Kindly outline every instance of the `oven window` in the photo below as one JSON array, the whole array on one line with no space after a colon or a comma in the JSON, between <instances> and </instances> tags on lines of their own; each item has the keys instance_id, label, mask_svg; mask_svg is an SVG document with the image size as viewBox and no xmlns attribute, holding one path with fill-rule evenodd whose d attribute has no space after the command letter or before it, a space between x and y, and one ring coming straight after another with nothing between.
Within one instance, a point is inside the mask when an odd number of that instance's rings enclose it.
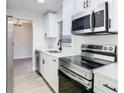
<instances>
[{"instance_id":1,"label":"oven window","mask_svg":"<svg viewBox=\"0 0 124 93\"><path fill-rule=\"evenodd\" d=\"M70 78L60 71L59 72L59 93L92 93L91 90L87 91L85 86L84 86L78 82Z\"/></svg>"},{"instance_id":2,"label":"oven window","mask_svg":"<svg viewBox=\"0 0 124 93\"><path fill-rule=\"evenodd\" d=\"M81 18L77 19L73 21L72 22L72 31L81 30L85 29L89 29L90 27L90 15L86 15L88 16L85 16Z\"/></svg>"},{"instance_id":3,"label":"oven window","mask_svg":"<svg viewBox=\"0 0 124 93\"><path fill-rule=\"evenodd\" d=\"M104 10L96 12L95 13L95 27L103 27L104 25Z\"/></svg>"}]
</instances>

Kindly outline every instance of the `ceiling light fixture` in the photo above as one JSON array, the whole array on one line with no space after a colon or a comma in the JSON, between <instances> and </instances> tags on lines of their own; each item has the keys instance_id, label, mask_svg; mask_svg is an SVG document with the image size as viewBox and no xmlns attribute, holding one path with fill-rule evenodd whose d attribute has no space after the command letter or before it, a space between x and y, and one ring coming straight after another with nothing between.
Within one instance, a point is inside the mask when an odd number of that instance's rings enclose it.
<instances>
[{"instance_id":1,"label":"ceiling light fixture","mask_svg":"<svg viewBox=\"0 0 124 93\"><path fill-rule=\"evenodd\" d=\"M22 20L18 19L15 19L14 22L15 27L16 26L20 26L21 28L22 24Z\"/></svg>"},{"instance_id":2,"label":"ceiling light fixture","mask_svg":"<svg viewBox=\"0 0 124 93\"><path fill-rule=\"evenodd\" d=\"M37 2L43 4L45 1L46 0L37 0Z\"/></svg>"}]
</instances>

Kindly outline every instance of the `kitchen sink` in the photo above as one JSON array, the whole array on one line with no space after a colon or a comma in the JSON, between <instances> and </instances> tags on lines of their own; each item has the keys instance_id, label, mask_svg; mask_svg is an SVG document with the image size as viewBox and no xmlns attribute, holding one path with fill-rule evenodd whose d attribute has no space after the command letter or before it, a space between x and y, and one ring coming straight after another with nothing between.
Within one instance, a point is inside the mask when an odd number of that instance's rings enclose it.
<instances>
[{"instance_id":1,"label":"kitchen sink","mask_svg":"<svg viewBox=\"0 0 124 93\"><path fill-rule=\"evenodd\" d=\"M62 53L62 51L56 50L49 50L46 52L53 53Z\"/></svg>"}]
</instances>

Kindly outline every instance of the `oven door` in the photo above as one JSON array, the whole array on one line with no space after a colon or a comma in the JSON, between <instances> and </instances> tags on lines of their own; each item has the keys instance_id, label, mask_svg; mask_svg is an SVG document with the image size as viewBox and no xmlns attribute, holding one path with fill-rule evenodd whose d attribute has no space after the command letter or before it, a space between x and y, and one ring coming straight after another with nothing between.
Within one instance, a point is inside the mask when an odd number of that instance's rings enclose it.
<instances>
[{"instance_id":1,"label":"oven door","mask_svg":"<svg viewBox=\"0 0 124 93\"><path fill-rule=\"evenodd\" d=\"M59 93L92 93L93 89L92 91L92 88L88 88L82 84L80 83L85 81L84 80L81 76L79 76L67 69L63 67L60 67L59 74ZM90 84L89 81L87 82L84 83L86 84Z\"/></svg>"}]
</instances>

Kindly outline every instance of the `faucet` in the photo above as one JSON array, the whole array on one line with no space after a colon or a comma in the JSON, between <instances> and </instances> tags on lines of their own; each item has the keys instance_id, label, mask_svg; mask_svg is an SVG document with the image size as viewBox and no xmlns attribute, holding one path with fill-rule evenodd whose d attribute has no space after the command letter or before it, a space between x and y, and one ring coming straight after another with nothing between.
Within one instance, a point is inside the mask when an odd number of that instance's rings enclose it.
<instances>
[{"instance_id":1,"label":"faucet","mask_svg":"<svg viewBox=\"0 0 124 93\"><path fill-rule=\"evenodd\" d=\"M58 44L59 48L58 48L61 52L62 50L62 40L60 39L59 38L57 46Z\"/></svg>"}]
</instances>

